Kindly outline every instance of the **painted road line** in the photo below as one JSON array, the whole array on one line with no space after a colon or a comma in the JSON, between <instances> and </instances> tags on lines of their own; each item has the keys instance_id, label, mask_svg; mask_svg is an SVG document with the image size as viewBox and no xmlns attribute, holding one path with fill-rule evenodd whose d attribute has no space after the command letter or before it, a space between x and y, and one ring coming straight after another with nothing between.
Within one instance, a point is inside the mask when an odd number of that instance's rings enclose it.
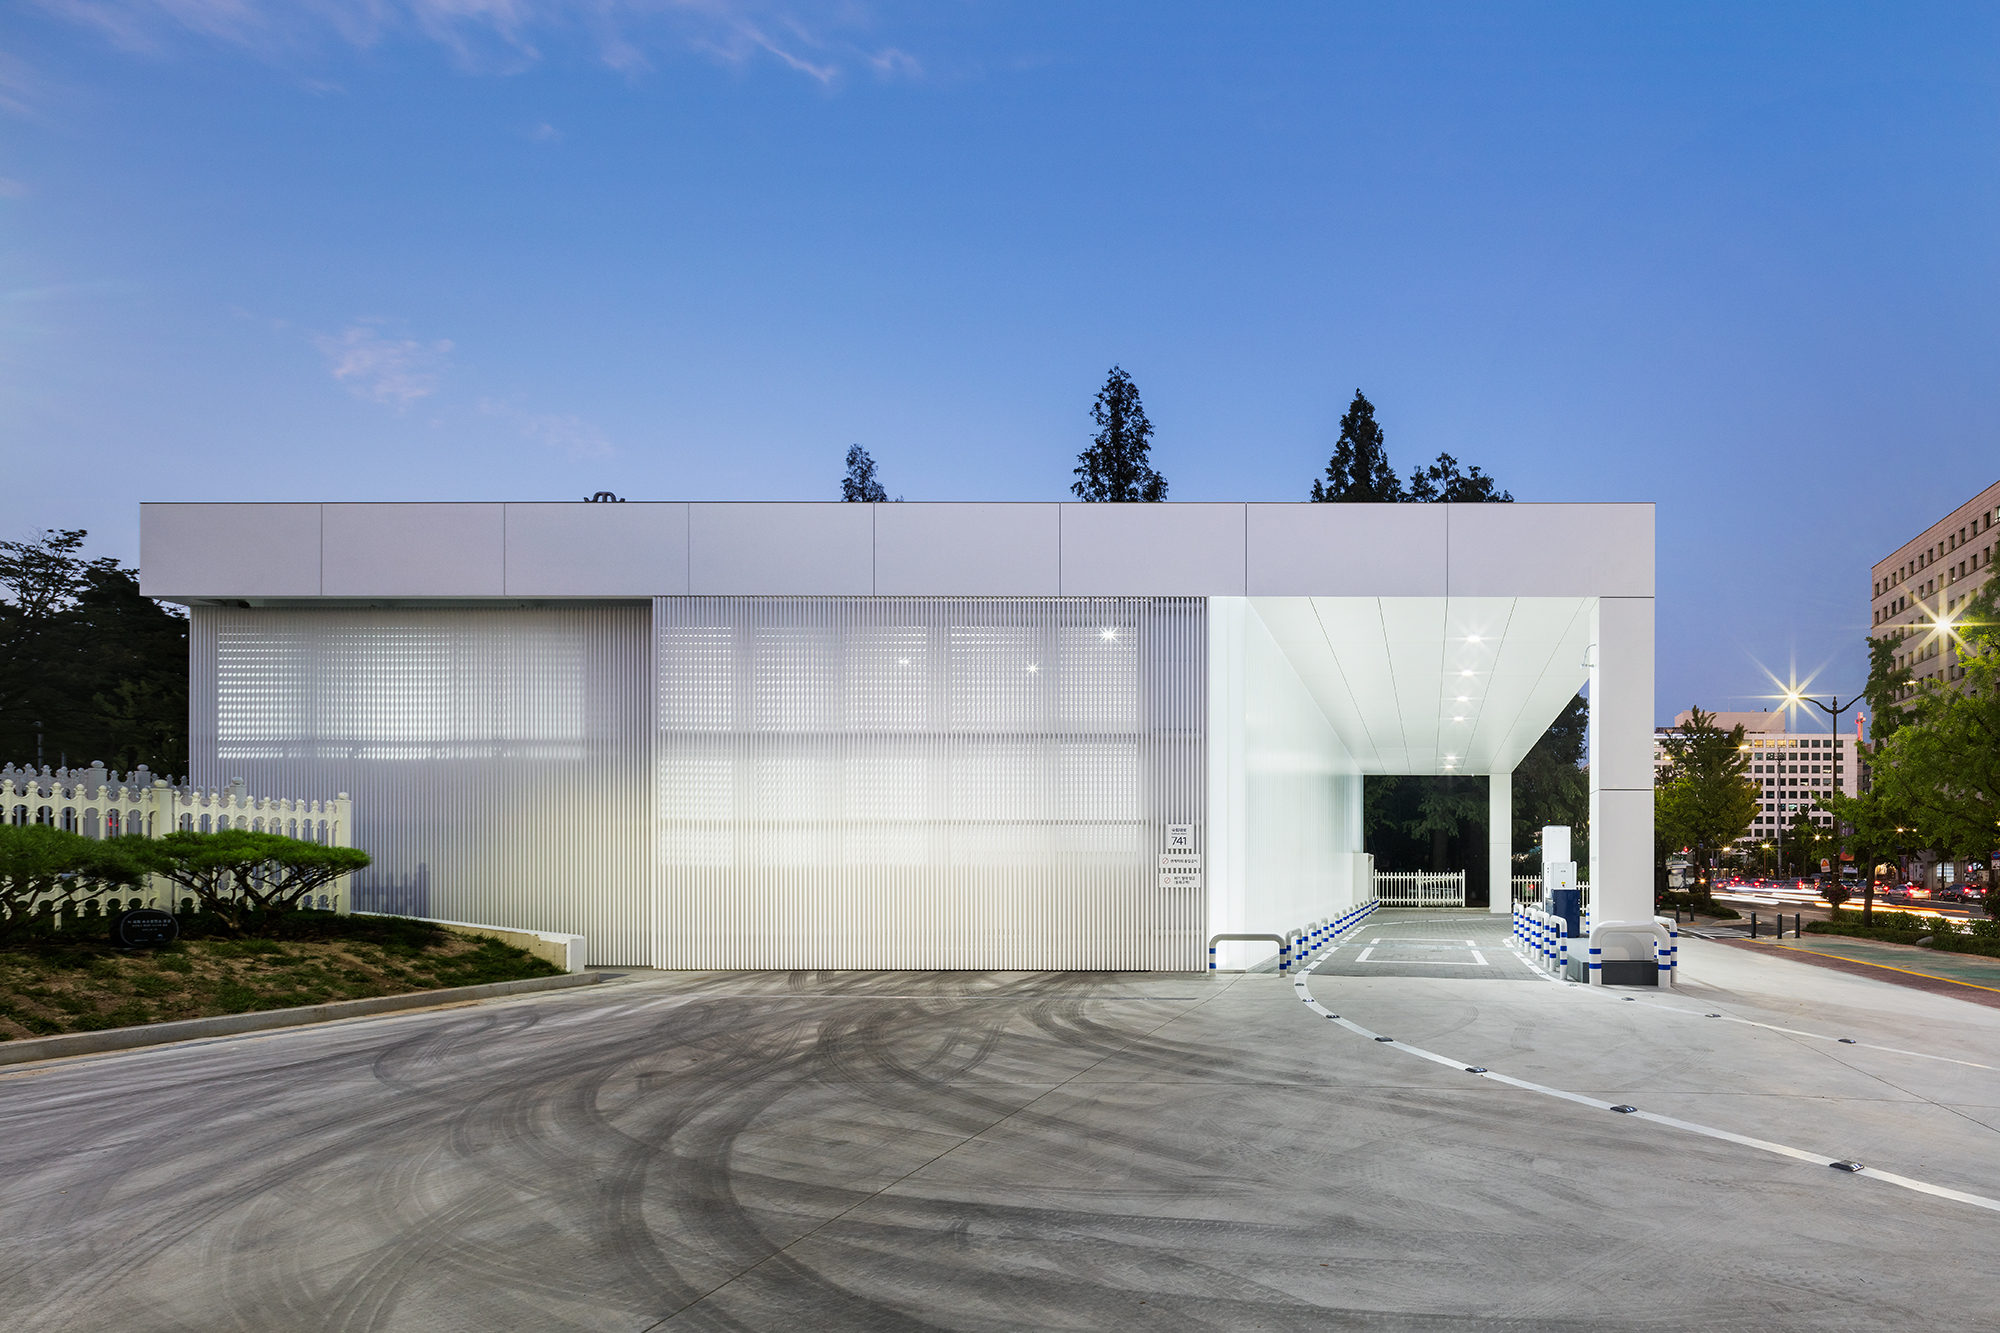
<instances>
[{"instance_id":1,"label":"painted road line","mask_svg":"<svg viewBox=\"0 0 2000 1333\"><path fill-rule=\"evenodd\" d=\"M1633 1118L1830 1168L1846 1161L1801 1149L1639 1109L1634 1109L1480 1068L1473 1076L1600 1110L1626 1110ZM1454 1059L1373 1032L1324 1008L1312 996L1306 982L1317 962L1308 962L1296 986L1309 1007L1345 1028L1372 1041L1470 1074L1476 1067L1470 1062ZM1863 1165L1852 1174L1871 1177L1899 1187L2000 1213L2000 1200L1936 1185Z\"/></svg>"},{"instance_id":2,"label":"painted road line","mask_svg":"<svg viewBox=\"0 0 2000 1333\"><path fill-rule=\"evenodd\" d=\"M1778 944L1774 943L1771 947L1791 952L1800 952L1919 977L1968 987L2000 994L2000 987L1985 986L1927 972L1922 972L1844 955L1815 950L1808 950L1798 946Z\"/></svg>"}]
</instances>

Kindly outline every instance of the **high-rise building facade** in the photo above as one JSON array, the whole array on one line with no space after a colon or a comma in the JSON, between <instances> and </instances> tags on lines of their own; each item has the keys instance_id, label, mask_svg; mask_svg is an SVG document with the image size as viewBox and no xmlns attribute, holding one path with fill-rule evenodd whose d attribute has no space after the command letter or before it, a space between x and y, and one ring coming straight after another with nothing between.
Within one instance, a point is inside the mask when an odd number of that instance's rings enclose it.
<instances>
[{"instance_id":1,"label":"high-rise building facade","mask_svg":"<svg viewBox=\"0 0 2000 1333\"><path fill-rule=\"evenodd\" d=\"M1716 713L1713 724L1726 730L1742 724L1749 763L1748 778L1761 789L1759 812L1741 841L1765 839L1790 826L1800 811L1806 811L1815 824L1826 826L1832 821L1821 802L1831 792L1856 797L1860 790L1857 756L1858 736L1789 730L1786 712ZM1657 729L1654 759L1656 775L1668 761L1662 741L1692 720L1690 713L1681 713L1674 727Z\"/></svg>"},{"instance_id":2,"label":"high-rise building facade","mask_svg":"<svg viewBox=\"0 0 2000 1333\"><path fill-rule=\"evenodd\" d=\"M2000 481L1978 493L1872 568L1873 635L1895 637L1898 643L1897 663L1910 669L1914 686L1931 680L1952 681L1962 676L1951 622L1985 582L2000 538Z\"/></svg>"}]
</instances>

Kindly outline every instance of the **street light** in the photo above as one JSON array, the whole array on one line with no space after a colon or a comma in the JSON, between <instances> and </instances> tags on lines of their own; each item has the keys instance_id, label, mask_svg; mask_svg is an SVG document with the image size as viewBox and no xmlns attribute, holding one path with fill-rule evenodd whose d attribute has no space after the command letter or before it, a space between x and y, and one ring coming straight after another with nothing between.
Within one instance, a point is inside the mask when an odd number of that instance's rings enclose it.
<instances>
[{"instance_id":1,"label":"street light","mask_svg":"<svg viewBox=\"0 0 2000 1333\"><path fill-rule=\"evenodd\" d=\"M1829 715L1833 723L1835 771L1838 775L1841 755L1839 729L1839 716L1862 702L1865 695L1852 696L1844 705L1839 702L1837 694L1830 696L1834 702L1830 705L1794 689L1787 694L1786 702L1793 705L1809 703ZM1830 826L1836 844L1831 864L1836 889L1840 884L1840 865L1838 843L1841 837L1841 827L1837 817L1830 820ZM1873 879L1871 870L1864 892L1863 924L1872 922ZM1856 767L1858 780L1860 757L1857 737ZM1833 785L1833 790L1840 790L1837 780Z\"/></svg>"}]
</instances>

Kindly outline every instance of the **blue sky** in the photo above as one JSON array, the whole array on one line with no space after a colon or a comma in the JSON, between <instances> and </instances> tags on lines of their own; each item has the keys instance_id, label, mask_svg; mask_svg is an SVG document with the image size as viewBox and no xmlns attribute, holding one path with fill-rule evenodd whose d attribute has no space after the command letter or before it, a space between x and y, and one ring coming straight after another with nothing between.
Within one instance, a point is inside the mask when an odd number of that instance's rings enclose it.
<instances>
[{"instance_id":1,"label":"blue sky","mask_svg":"<svg viewBox=\"0 0 2000 1333\"><path fill-rule=\"evenodd\" d=\"M1847 691L1862 683L1869 565L2000 474L1996 256L2000 11L1983 5L1286 5L765 4L755 0L12 0L0 44L0 532L84 525L99 551L134 558L140 499L563 499L606 488L637 498L835 498L846 446L868 446L891 493L914 499L1063 499L1095 389L1115 361L1141 386L1172 499L1303 499L1356 386L1373 399L1400 471L1449 450L1526 499L1659 502L1660 708L1759 706L1764 666Z\"/></svg>"}]
</instances>

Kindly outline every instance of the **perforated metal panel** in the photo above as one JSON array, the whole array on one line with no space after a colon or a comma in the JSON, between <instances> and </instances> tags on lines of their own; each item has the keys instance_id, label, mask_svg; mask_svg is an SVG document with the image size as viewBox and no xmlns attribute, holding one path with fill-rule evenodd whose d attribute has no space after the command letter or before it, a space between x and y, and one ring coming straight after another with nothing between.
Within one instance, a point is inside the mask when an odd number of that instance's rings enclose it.
<instances>
[{"instance_id":1,"label":"perforated metal panel","mask_svg":"<svg viewBox=\"0 0 2000 1333\"><path fill-rule=\"evenodd\" d=\"M864 968L1189 969L1201 965L1202 890L1157 887L1165 825L1202 820L1205 599L1195 598L1081 599L777 598L689 597L655 601L659 679L657 965L680 968Z\"/></svg>"},{"instance_id":2,"label":"perforated metal panel","mask_svg":"<svg viewBox=\"0 0 2000 1333\"><path fill-rule=\"evenodd\" d=\"M643 965L650 955L647 882L650 856L652 670L648 607L640 605L532 609L194 609L192 780L214 787L242 775L253 790L314 797L349 791L353 797L353 842L375 858L355 889L357 907L588 935L592 963Z\"/></svg>"}]
</instances>

